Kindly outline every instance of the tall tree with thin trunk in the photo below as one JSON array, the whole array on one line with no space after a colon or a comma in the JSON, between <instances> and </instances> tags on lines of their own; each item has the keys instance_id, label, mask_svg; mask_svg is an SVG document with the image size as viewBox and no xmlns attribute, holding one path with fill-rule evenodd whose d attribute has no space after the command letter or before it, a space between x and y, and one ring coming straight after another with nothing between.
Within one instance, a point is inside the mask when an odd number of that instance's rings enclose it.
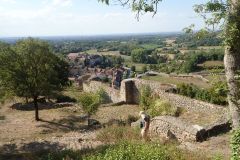
<instances>
[{"instance_id":1,"label":"tall tree with thin trunk","mask_svg":"<svg viewBox=\"0 0 240 160\"><path fill-rule=\"evenodd\" d=\"M240 61L239 62L240 48L240 0L209 0L207 3L194 6L195 11L201 15L204 19L207 26L214 26L211 28L215 29L217 24L223 24L225 52L224 62L227 81L229 91L228 94L228 99L230 114L232 119L233 129L240 127L240 109L238 101L239 101L239 87L236 79L237 69L239 69ZM158 4L163 0L118 0L122 6L127 6L131 7L133 12L136 12L136 16L138 20L141 14L147 12L153 12L153 14L156 14L158 10ZM97 0L109 4L110 0Z\"/></svg>"},{"instance_id":2,"label":"tall tree with thin trunk","mask_svg":"<svg viewBox=\"0 0 240 160\"><path fill-rule=\"evenodd\" d=\"M225 55L224 60L225 70L227 81L229 91L228 96L228 101L234 129L240 127L240 107L238 102L239 100L239 90L236 78L236 72L239 67L240 63L239 59L240 53L240 1L238 0L233 0L229 1L229 11L227 14L227 18L225 30L225 40L226 44L225 49Z\"/></svg>"},{"instance_id":3,"label":"tall tree with thin trunk","mask_svg":"<svg viewBox=\"0 0 240 160\"><path fill-rule=\"evenodd\" d=\"M32 98L35 110L35 120L39 121L38 104L38 98L41 96L50 96L53 92L61 90L67 84L68 80L68 63L58 57L52 53L49 46L46 42L31 38L29 38L24 40L18 41L16 45L12 47L7 45L0 45L0 81L1 79L0 88L4 90L12 93L17 96L22 97L27 97Z\"/></svg>"}]
</instances>

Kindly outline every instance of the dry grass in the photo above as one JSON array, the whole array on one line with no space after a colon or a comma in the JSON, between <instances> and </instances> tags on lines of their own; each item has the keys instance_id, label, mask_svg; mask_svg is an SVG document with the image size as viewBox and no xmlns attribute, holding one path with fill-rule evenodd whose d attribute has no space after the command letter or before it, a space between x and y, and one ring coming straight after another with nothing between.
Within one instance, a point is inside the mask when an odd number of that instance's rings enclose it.
<instances>
[{"instance_id":1,"label":"dry grass","mask_svg":"<svg viewBox=\"0 0 240 160\"><path fill-rule=\"evenodd\" d=\"M201 67L209 68L212 67L210 68L217 67L223 67L224 66L223 61L205 61L204 63L200 64L197 65Z\"/></svg>"},{"instance_id":2,"label":"dry grass","mask_svg":"<svg viewBox=\"0 0 240 160\"><path fill-rule=\"evenodd\" d=\"M222 114L214 113L216 114L209 113L197 112L191 111L191 112L186 110L185 111L181 113L179 118L184 120L194 125L197 124L201 126L206 126L213 123L214 122L215 122L219 119L221 118Z\"/></svg>"},{"instance_id":3,"label":"dry grass","mask_svg":"<svg viewBox=\"0 0 240 160\"><path fill-rule=\"evenodd\" d=\"M84 129L86 127L86 123L82 117L84 114L79 106L66 107L62 108L56 108L40 110L39 115L43 121L36 122L34 119L34 110L26 111L11 109L10 104L6 104L0 108L1 115L4 115L4 119L0 121L0 126L1 130L0 135L0 139L1 143L5 142L14 141L20 139L24 139L33 140L37 138L48 138L48 137L61 135L67 132ZM124 120L128 120L128 115L132 115L134 116L138 115L139 109L137 106L128 105L109 107L100 108L98 112L92 117L103 123L105 123L113 119Z\"/></svg>"},{"instance_id":4,"label":"dry grass","mask_svg":"<svg viewBox=\"0 0 240 160\"><path fill-rule=\"evenodd\" d=\"M115 143L123 141L134 141L141 140L140 133L140 131L138 129L132 128L129 126L120 126L114 125L103 129L99 132L97 136L97 140L98 140L105 143Z\"/></svg>"},{"instance_id":5,"label":"dry grass","mask_svg":"<svg viewBox=\"0 0 240 160\"><path fill-rule=\"evenodd\" d=\"M143 65L144 66L148 65L147 64L139 63L135 63L131 61L129 62L125 62L125 65L129 66L127 67L135 66L136 68L136 72L142 72Z\"/></svg>"},{"instance_id":6,"label":"dry grass","mask_svg":"<svg viewBox=\"0 0 240 160\"><path fill-rule=\"evenodd\" d=\"M51 142L53 138L55 140L53 144L58 142L61 144L66 144L70 143L69 146L75 148L81 148L81 145L85 145L89 144L94 146L94 142L95 143L99 144L99 139L105 143L117 142L119 140L124 140L128 141L133 140L139 141L139 131L131 128L127 126L112 126L99 131L96 130L90 133L89 132L85 133L87 129L83 127L86 126L86 123L82 117L83 114L81 110L78 106L61 108L40 110L40 118L45 121L36 122L34 119L34 111L28 111L14 110L9 107L9 105L5 105L0 108L1 115L5 115L5 119L0 121L0 126L1 130L0 135L0 149L4 144L10 145L14 145L31 144L34 148L38 150L38 145L49 145L49 147L56 147L51 144L45 144L45 141ZM103 123L108 122L113 119L124 120L125 122L128 118L128 115L138 116L139 108L137 105L122 105L120 106L113 106L100 108L96 115L92 117ZM217 138L210 142L212 143L196 144L196 146L201 145L201 149L205 150L210 148L213 152L216 150L220 152L226 148L226 143L222 143L226 138L218 140ZM182 118L186 118L188 121L190 116L192 116L194 121L197 114L183 113ZM199 119L200 118L204 119L201 121L211 119L210 115L199 115ZM195 155L195 153L191 153L190 155ZM96 139L96 134L98 135ZM78 142L81 140L83 142ZM36 143L36 146L33 145Z\"/></svg>"},{"instance_id":7,"label":"dry grass","mask_svg":"<svg viewBox=\"0 0 240 160\"><path fill-rule=\"evenodd\" d=\"M215 81L226 81L226 76L224 75L207 75L209 76L204 76L204 78L208 79L210 82Z\"/></svg>"},{"instance_id":8,"label":"dry grass","mask_svg":"<svg viewBox=\"0 0 240 160\"><path fill-rule=\"evenodd\" d=\"M71 87L66 88L62 93L64 93L62 94L68 96L72 98L78 99L80 95L82 92L81 90L76 87L73 86Z\"/></svg>"},{"instance_id":9,"label":"dry grass","mask_svg":"<svg viewBox=\"0 0 240 160\"><path fill-rule=\"evenodd\" d=\"M223 49L223 46L202 46L198 47L199 50L203 50L216 49Z\"/></svg>"},{"instance_id":10,"label":"dry grass","mask_svg":"<svg viewBox=\"0 0 240 160\"><path fill-rule=\"evenodd\" d=\"M128 116L130 115L134 116L138 116L140 109L138 106L139 105L123 105L119 106L115 106L105 107L99 108L99 110L96 115L95 115L92 117L98 120L102 123L108 123L110 119L111 120L119 120L126 121L128 120Z\"/></svg>"},{"instance_id":11,"label":"dry grass","mask_svg":"<svg viewBox=\"0 0 240 160\"><path fill-rule=\"evenodd\" d=\"M210 84L201 80L202 79L197 78L187 77L188 78L176 77L171 77L155 76L143 76L142 78L146 80L150 80L157 81L162 83L175 84L175 85L183 83L188 84L193 84L201 88L209 88L210 86Z\"/></svg>"}]
</instances>

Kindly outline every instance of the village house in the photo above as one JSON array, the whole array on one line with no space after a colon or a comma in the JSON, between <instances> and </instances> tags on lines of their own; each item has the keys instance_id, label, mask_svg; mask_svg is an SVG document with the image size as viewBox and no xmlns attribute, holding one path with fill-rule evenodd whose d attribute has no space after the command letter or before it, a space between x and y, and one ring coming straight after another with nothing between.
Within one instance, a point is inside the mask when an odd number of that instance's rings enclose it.
<instances>
[{"instance_id":1,"label":"village house","mask_svg":"<svg viewBox=\"0 0 240 160\"><path fill-rule=\"evenodd\" d=\"M80 53L69 53L67 56L68 60L73 61L78 58L79 54Z\"/></svg>"}]
</instances>

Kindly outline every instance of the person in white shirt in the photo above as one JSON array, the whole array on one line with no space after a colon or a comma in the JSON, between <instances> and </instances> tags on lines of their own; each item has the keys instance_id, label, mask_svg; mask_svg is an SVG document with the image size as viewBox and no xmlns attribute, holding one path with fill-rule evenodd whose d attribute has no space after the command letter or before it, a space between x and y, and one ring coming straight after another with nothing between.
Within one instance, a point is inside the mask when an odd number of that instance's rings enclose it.
<instances>
[{"instance_id":1,"label":"person in white shirt","mask_svg":"<svg viewBox=\"0 0 240 160\"><path fill-rule=\"evenodd\" d=\"M145 113L144 111L140 111L139 115L141 118L141 122L140 126L141 130L141 135L144 140L147 140L148 136L149 129L150 123L150 116Z\"/></svg>"}]
</instances>

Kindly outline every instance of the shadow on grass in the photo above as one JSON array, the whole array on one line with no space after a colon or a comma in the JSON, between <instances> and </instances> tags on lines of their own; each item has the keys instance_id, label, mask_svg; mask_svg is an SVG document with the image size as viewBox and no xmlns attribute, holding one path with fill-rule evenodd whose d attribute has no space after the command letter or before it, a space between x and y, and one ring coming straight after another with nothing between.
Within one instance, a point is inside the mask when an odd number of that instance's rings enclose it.
<instances>
[{"instance_id":1,"label":"shadow on grass","mask_svg":"<svg viewBox=\"0 0 240 160\"><path fill-rule=\"evenodd\" d=\"M44 110L53 109L66 107L70 107L74 105L75 104L70 102L58 103L52 103L46 102L44 103L38 103L38 106L39 110ZM18 103L14 104L10 107L13 109L24 111L31 111L35 110L34 105L33 103L29 103L25 104L21 103Z\"/></svg>"},{"instance_id":2,"label":"shadow on grass","mask_svg":"<svg viewBox=\"0 0 240 160\"><path fill-rule=\"evenodd\" d=\"M70 115L70 116L58 120L50 121L41 119L40 121L45 122L45 123L38 126L38 127L42 127L46 129L44 129L42 134L52 133L58 131L68 132L71 131L78 131L85 130L83 131L95 129L93 127L89 127L86 122L87 118L87 116L80 116Z\"/></svg>"},{"instance_id":3,"label":"shadow on grass","mask_svg":"<svg viewBox=\"0 0 240 160\"><path fill-rule=\"evenodd\" d=\"M56 152L64 149L64 146L59 144L59 143L54 142L54 143L47 141L43 141L45 142L32 142L23 144L21 147L19 147L15 144L6 144L2 146L0 146L0 160L20 160L31 159L33 158L28 158L30 154L35 155L32 153L43 152Z\"/></svg>"}]
</instances>

